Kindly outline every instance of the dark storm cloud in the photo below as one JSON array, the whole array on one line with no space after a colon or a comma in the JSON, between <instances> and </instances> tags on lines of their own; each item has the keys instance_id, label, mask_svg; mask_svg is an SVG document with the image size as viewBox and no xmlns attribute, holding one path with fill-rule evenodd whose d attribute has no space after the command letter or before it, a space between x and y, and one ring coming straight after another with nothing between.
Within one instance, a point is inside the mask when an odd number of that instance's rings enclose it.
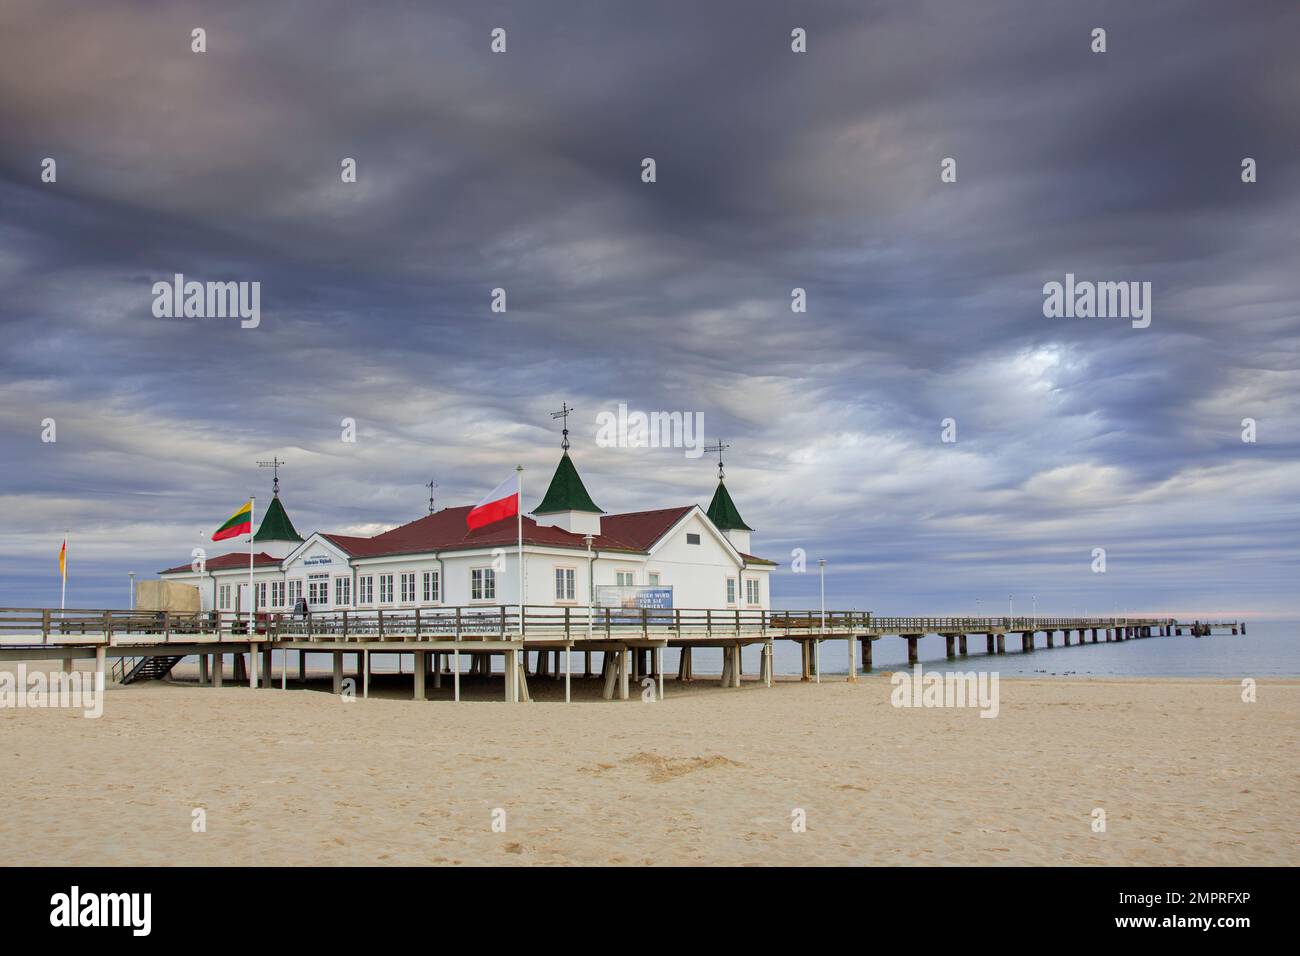
<instances>
[{"instance_id":1,"label":"dark storm cloud","mask_svg":"<svg viewBox=\"0 0 1300 956\"><path fill-rule=\"evenodd\" d=\"M251 461L282 452L294 520L309 529L381 528L419 514L422 482L437 475L446 502L469 500L522 459L537 492L557 454L548 411L565 398L578 406L574 452L598 503L613 511L709 498L711 466L676 453L595 448L595 413L615 407L703 411L709 438L727 437L732 489L764 552L782 560L796 546L831 557L833 598L882 610L972 610L975 596L1036 589L1044 603L1289 610L1297 538L1298 291L1297 11L1293 3L821 3L276 4L31 3L8 3L0 18L0 271L5 333L0 444L13 467L0 487L18 522L3 542L4 597L21 604L52 584L31 569L64 526L75 526L102 574L174 563L239 497L264 484ZM152 318L150 285L173 275L263 282L262 327ZM1041 285L1069 271L1083 279L1152 281L1153 324L1043 318ZM809 601L815 583L784 573L774 590L787 605ZM1118 556L1107 576L1089 574L1088 555L1100 545ZM489 290L507 288L509 313L488 313ZM58 184L38 182L42 157L59 159ZM791 27L808 29L809 53L789 53ZM59 421L58 444L37 443L43 417ZM1239 182L1242 156L1259 160L1260 182ZM1240 442L1241 418L1259 419L1260 443ZM508 54L489 53L488 32L508 29ZM339 182L341 158L357 158L359 183ZM358 420L358 444L338 441L341 418ZM790 313L792 287L808 289L809 313ZM955 156L959 182L940 184L937 165ZM1093 26L1109 31L1105 55L1088 51ZM208 30L208 53L189 52L192 27ZM639 182L642 157L657 159L659 182ZM939 443L941 419L957 419L958 443Z\"/></svg>"}]
</instances>

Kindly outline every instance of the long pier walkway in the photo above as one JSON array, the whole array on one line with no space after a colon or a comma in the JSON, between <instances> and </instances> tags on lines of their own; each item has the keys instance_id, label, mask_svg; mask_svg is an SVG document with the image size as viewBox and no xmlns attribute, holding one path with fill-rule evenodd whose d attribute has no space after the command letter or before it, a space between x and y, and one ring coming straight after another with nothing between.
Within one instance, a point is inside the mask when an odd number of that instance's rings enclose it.
<instances>
[{"instance_id":1,"label":"long pier walkway","mask_svg":"<svg viewBox=\"0 0 1300 956\"><path fill-rule=\"evenodd\" d=\"M761 645L758 681L773 683L773 643L784 639L800 645L802 680L820 680L820 645L826 641L848 641L850 646L848 681L872 669L872 645L885 638L905 640L911 664L918 660L918 640L929 634L943 636L948 660L967 655L981 637L988 655L1006 654L1008 637L1018 640L1020 653L1061 646L1148 638L1246 633L1246 622L1104 617L878 617L863 611L804 611L564 608L480 606L328 611L300 617L277 612L256 612L251 627L247 614L217 611L192 613L109 609L0 608L0 660L60 659L69 671L76 660L94 658L99 674L113 657L112 677L123 682L163 677L184 657L198 656L201 685L222 686L225 658L232 658L234 678L254 686L274 686L273 651L299 651L297 681L304 680L307 654L331 655L335 693L345 691L344 655L354 655L357 692L368 695L371 654L412 655L413 697L425 700L427 682L450 682L459 701L461 674L492 675L494 657L502 659L503 698L510 703L528 699L528 676L564 677L568 701L574 651L582 655L582 676L593 676L593 653L600 653L605 698L629 699L629 681L655 680L659 698L664 694L663 650L680 649L677 679L692 681L692 651L698 647L723 650L722 685L741 686L743 647ZM287 652L280 667L280 687L289 685Z\"/></svg>"}]
</instances>

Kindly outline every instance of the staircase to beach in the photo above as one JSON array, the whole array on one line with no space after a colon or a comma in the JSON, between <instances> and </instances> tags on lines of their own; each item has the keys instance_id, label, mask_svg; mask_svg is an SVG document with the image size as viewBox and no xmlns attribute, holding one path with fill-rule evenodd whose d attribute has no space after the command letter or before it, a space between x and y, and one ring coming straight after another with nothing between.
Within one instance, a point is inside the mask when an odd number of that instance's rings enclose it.
<instances>
[{"instance_id":1,"label":"staircase to beach","mask_svg":"<svg viewBox=\"0 0 1300 956\"><path fill-rule=\"evenodd\" d=\"M183 655L177 656L152 656L137 658L122 658L113 668L114 677L124 685L144 680L159 680L168 675L177 663L183 659Z\"/></svg>"}]
</instances>

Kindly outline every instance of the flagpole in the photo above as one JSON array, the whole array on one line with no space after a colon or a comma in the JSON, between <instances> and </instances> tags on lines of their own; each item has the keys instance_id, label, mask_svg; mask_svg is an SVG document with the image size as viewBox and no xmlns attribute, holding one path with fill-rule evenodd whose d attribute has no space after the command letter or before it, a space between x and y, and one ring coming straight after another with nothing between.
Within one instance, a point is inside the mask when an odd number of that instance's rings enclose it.
<instances>
[{"instance_id":1,"label":"flagpole","mask_svg":"<svg viewBox=\"0 0 1300 956\"><path fill-rule=\"evenodd\" d=\"M517 512L517 529L519 576L519 593L520 635L522 639L524 628L525 600L524 585L524 564L522 534L522 507L523 503L522 488L522 477L523 469L522 465L517 465L517 491L518 495Z\"/></svg>"},{"instance_id":2,"label":"flagpole","mask_svg":"<svg viewBox=\"0 0 1300 956\"><path fill-rule=\"evenodd\" d=\"M249 616L247 632L251 637L254 630L254 616L256 604L254 585L254 537L256 524L255 519L255 496L250 498L249 562L249 605L248 610ZM250 667L254 666L254 662L250 660ZM250 645L250 657L252 651Z\"/></svg>"}]
</instances>

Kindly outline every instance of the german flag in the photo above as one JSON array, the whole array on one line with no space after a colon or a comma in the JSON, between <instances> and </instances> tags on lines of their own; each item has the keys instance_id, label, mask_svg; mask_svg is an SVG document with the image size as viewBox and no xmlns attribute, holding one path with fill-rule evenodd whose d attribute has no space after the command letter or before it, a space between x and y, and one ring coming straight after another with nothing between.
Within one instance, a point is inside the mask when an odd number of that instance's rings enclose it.
<instances>
[{"instance_id":1,"label":"german flag","mask_svg":"<svg viewBox=\"0 0 1300 956\"><path fill-rule=\"evenodd\" d=\"M248 500L212 535L211 540L218 541L232 538L251 531L251 521L252 501Z\"/></svg>"}]
</instances>

